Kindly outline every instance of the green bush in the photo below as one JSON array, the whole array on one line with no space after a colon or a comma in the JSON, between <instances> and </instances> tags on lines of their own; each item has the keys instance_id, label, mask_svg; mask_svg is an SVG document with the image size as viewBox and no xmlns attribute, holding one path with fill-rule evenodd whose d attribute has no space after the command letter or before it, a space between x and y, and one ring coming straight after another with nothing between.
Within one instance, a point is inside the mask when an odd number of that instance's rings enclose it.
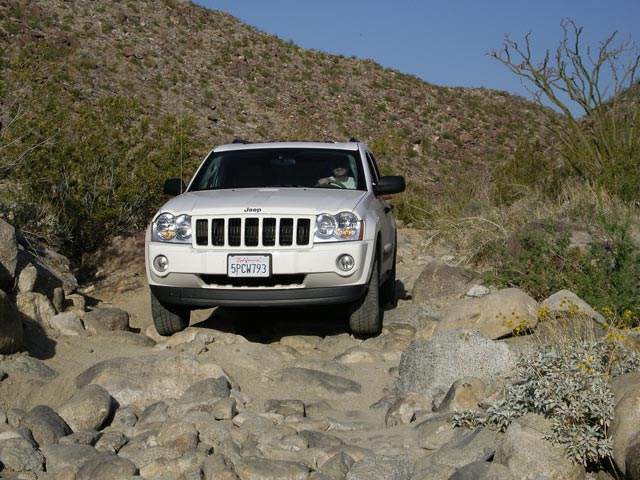
<instances>
[{"instance_id":1,"label":"green bush","mask_svg":"<svg viewBox=\"0 0 640 480\"><path fill-rule=\"evenodd\" d=\"M117 95L105 96L97 100L90 100L73 91L60 90L56 75L46 76L48 61L52 54L49 48L33 49L7 61L13 63L0 80L0 96L5 116L12 120L2 125L0 133L0 179L14 186L0 200L0 210L13 217L17 227L62 249L65 254L80 260L82 254L98 247L109 237L143 229L162 199L161 186L165 177L181 175L181 158L186 163L185 171L193 171L200 146L194 139L195 123L191 117L181 119L168 115L151 117L145 113L136 101ZM29 211L40 212L36 215L28 215Z\"/></svg>"},{"instance_id":2,"label":"green bush","mask_svg":"<svg viewBox=\"0 0 640 480\"><path fill-rule=\"evenodd\" d=\"M540 223L527 226L512 236L510 242L489 248L485 254L489 256L492 269L485 274L487 281L501 287L517 287L527 292L539 301L562 289L569 289L596 308L609 308L622 317L626 311L640 312L640 288L637 283L640 276L640 252L630 236L630 223L614 222L604 224L604 232L590 246L583 248L571 246L569 229L557 223Z\"/></svg>"}]
</instances>

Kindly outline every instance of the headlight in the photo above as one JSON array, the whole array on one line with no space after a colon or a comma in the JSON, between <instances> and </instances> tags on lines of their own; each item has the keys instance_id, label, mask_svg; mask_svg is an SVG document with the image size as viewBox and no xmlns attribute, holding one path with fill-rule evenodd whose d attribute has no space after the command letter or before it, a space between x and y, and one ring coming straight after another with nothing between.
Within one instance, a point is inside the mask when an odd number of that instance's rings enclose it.
<instances>
[{"instance_id":1,"label":"headlight","mask_svg":"<svg viewBox=\"0 0 640 480\"><path fill-rule=\"evenodd\" d=\"M181 243L190 243L192 235L191 224L191 217L188 215L180 215L176 217L174 215L167 213L163 213L157 217L152 226L153 239L157 241Z\"/></svg>"},{"instance_id":2,"label":"headlight","mask_svg":"<svg viewBox=\"0 0 640 480\"><path fill-rule=\"evenodd\" d=\"M342 212L332 215L327 213L319 214L316 218L315 239L321 241L337 241L360 240L362 232L362 221L357 218L352 212Z\"/></svg>"}]
</instances>

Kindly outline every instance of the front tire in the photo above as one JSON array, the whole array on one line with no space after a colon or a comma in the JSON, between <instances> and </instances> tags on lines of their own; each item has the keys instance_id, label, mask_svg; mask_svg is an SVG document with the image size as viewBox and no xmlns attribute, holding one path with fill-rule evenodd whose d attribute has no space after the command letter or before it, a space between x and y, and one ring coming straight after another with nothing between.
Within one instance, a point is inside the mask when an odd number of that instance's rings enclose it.
<instances>
[{"instance_id":1,"label":"front tire","mask_svg":"<svg viewBox=\"0 0 640 480\"><path fill-rule=\"evenodd\" d=\"M173 305L166 305L161 303L151 291L151 308L153 321L156 331L163 336L169 336L175 333L183 330L188 327L190 319L190 309L185 307Z\"/></svg>"},{"instance_id":2,"label":"front tire","mask_svg":"<svg viewBox=\"0 0 640 480\"><path fill-rule=\"evenodd\" d=\"M398 300L396 292L396 258L398 252L394 251L392 269L389 276L385 282L381 285L380 291L381 303L389 305L393 308L397 307Z\"/></svg>"},{"instance_id":3,"label":"front tire","mask_svg":"<svg viewBox=\"0 0 640 480\"><path fill-rule=\"evenodd\" d=\"M352 332L357 335L369 336L378 334L382 329L382 316L380 300L379 279L379 268L378 261L375 260L368 287L367 293L359 300L352 305L349 321L349 325Z\"/></svg>"}]
</instances>

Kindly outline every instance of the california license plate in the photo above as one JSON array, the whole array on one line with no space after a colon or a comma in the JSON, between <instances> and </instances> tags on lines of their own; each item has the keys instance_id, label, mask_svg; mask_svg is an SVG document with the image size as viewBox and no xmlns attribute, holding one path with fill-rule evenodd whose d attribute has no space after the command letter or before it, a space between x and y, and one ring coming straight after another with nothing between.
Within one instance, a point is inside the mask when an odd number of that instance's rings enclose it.
<instances>
[{"instance_id":1,"label":"california license plate","mask_svg":"<svg viewBox=\"0 0 640 480\"><path fill-rule=\"evenodd\" d=\"M228 268L227 273L229 277L269 277L271 274L271 259L270 255L228 255Z\"/></svg>"}]
</instances>

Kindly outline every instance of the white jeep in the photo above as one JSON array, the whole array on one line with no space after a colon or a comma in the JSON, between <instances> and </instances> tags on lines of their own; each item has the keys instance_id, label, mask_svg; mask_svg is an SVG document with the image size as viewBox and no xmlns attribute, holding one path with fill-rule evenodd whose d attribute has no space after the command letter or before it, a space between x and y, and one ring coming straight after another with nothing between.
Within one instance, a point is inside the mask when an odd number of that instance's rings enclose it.
<instances>
[{"instance_id":1,"label":"white jeep","mask_svg":"<svg viewBox=\"0 0 640 480\"><path fill-rule=\"evenodd\" d=\"M351 141L344 143L298 142L256 143L236 142L214 148L200 165L188 186L180 178L165 181L164 193L176 196L161 207L147 230L145 242L146 271L150 288L153 322L159 334L170 335L188 327L191 309L219 306L304 306L343 304L348 306L350 328L355 334L368 335L379 333L382 326L382 304L395 302L396 224L387 198L406 189L402 176L381 176L373 155L364 143Z\"/></svg>"}]
</instances>

